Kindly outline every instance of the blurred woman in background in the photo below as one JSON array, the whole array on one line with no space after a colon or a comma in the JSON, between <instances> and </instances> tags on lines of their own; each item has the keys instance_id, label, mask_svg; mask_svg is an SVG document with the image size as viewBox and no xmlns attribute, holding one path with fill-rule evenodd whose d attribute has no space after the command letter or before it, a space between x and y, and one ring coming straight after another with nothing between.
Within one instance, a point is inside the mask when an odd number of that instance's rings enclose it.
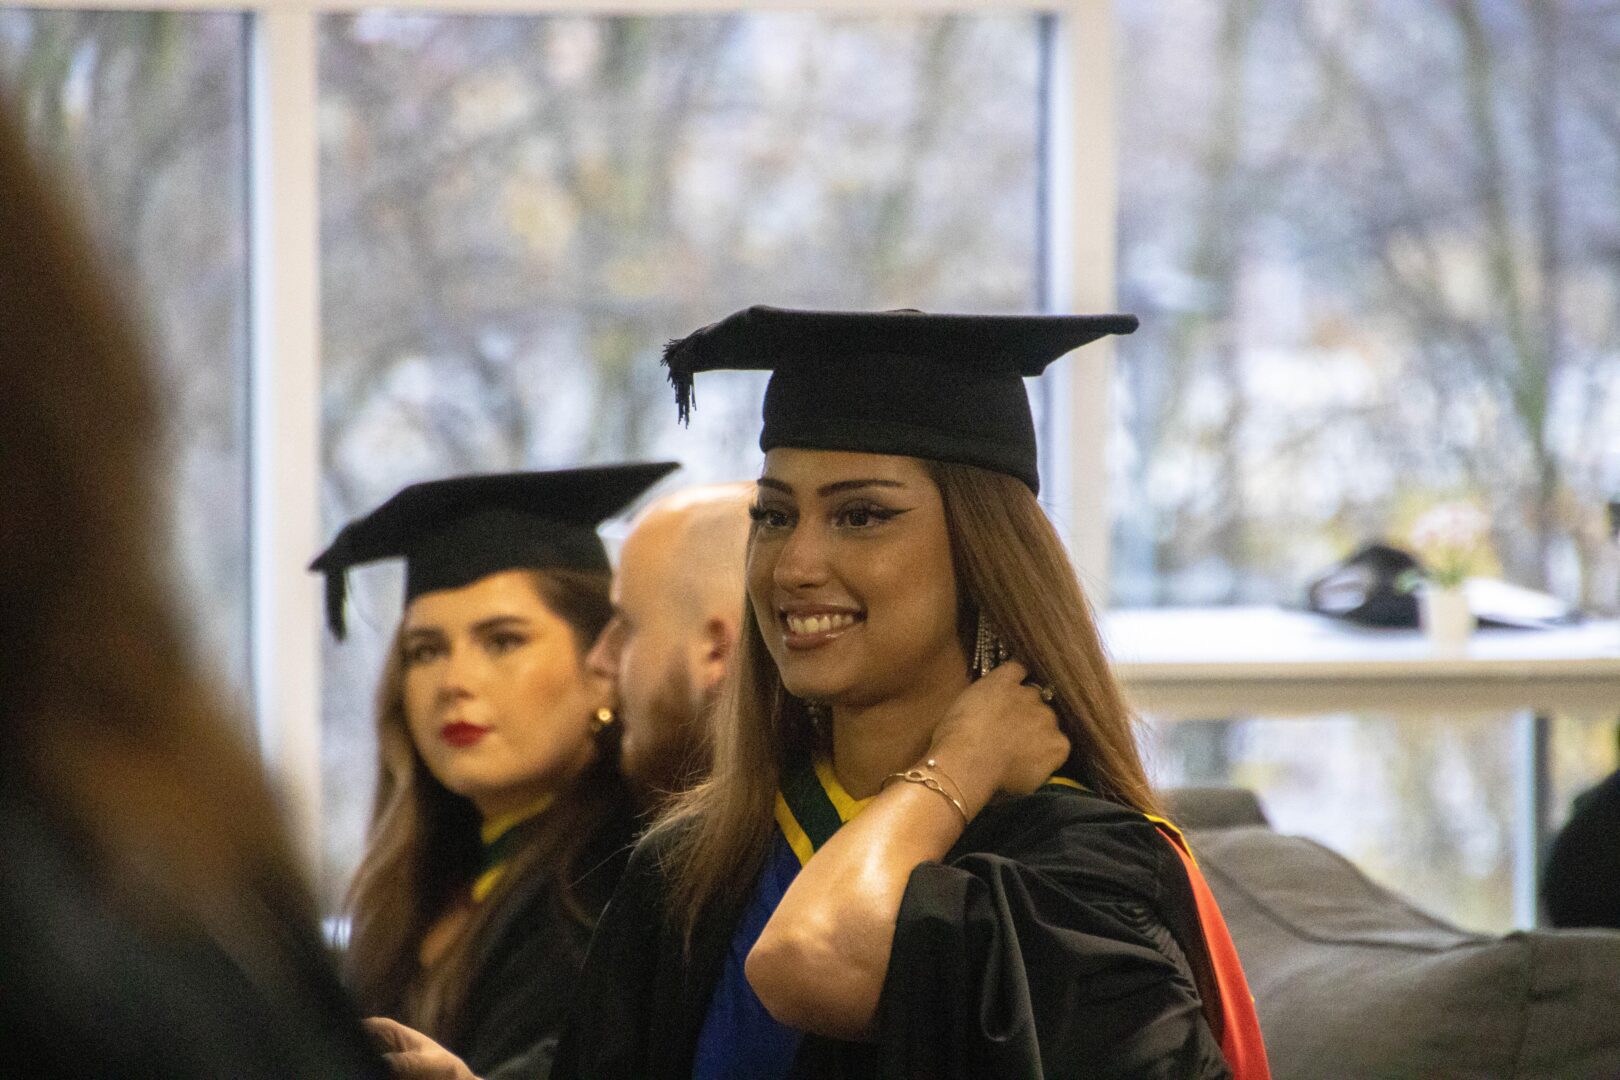
<instances>
[{"instance_id":1,"label":"blurred woman in background","mask_svg":"<svg viewBox=\"0 0 1620 1080\"><path fill-rule=\"evenodd\" d=\"M0 110L0 642L0 816L7 834L0 856L0 1072L27 1077L372 1077L385 1072L332 972L315 928L314 907L280 828L280 815L253 755L191 664L158 571L160 499L150 454L159 441L152 391L129 323L92 265L89 246L52 203L10 118Z\"/></svg>"},{"instance_id":2,"label":"blurred woman in background","mask_svg":"<svg viewBox=\"0 0 1620 1080\"><path fill-rule=\"evenodd\" d=\"M391 645L377 698L378 785L368 846L349 895L351 930L345 965L349 982L365 1010L430 1035L489 1078L545 1076L595 921L617 882L637 825L631 796L618 770L612 683L587 669L585 658L611 616L609 564L594 528L675 467L655 464L461 477L413 485L343 531L312 567L328 574L329 620L341 635L345 571L354 565L397 556L406 562L406 609Z\"/></svg>"}]
</instances>

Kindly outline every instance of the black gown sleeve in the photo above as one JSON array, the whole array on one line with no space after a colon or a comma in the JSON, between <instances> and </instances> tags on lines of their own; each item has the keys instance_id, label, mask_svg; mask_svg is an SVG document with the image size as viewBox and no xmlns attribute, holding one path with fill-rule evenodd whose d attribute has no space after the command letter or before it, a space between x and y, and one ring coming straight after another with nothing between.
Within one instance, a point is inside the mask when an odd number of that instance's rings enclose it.
<instances>
[{"instance_id":1,"label":"black gown sleeve","mask_svg":"<svg viewBox=\"0 0 1620 1080\"><path fill-rule=\"evenodd\" d=\"M925 863L913 872L902 902L878 1018L880 1072L886 1077L1047 1077L1220 1078L1231 1074L1205 1019L1193 972L1162 910L1174 853L1147 821L1077 794L1037 793L982 813L947 863Z\"/></svg>"},{"instance_id":2,"label":"black gown sleeve","mask_svg":"<svg viewBox=\"0 0 1620 1080\"><path fill-rule=\"evenodd\" d=\"M604 910L591 941L583 973L571 1003L571 1020L562 1034L552 1075L553 1080L634 1078L649 1075L649 1035L653 1010L652 992L663 923L662 884L656 848L645 839L635 849L616 892Z\"/></svg>"},{"instance_id":3,"label":"black gown sleeve","mask_svg":"<svg viewBox=\"0 0 1620 1080\"><path fill-rule=\"evenodd\" d=\"M739 912L736 903L716 903L699 921L689 941L669 916L663 861L672 838L667 830L656 830L637 844L618 888L599 921L558 1050L551 1080L688 1080L699 1034Z\"/></svg>"},{"instance_id":4,"label":"black gown sleeve","mask_svg":"<svg viewBox=\"0 0 1620 1080\"><path fill-rule=\"evenodd\" d=\"M479 974L468 996L466 1025L452 1047L481 1080L542 1080L551 1074L558 1041L578 989L592 930L623 875L636 823L627 807L624 814L603 824L582 863L589 868L573 888L586 920L562 901L557 883L548 876L521 883L505 901L498 925L491 928L480 948Z\"/></svg>"},{"instance_id":5,"label":"black gown sleeve","mask_svg":"<svg viewBox=\"0 0 1620 1080\"><path fill-rule=\"evenodd\" d=\"M468 1034L457 1046L470 1069L483 1080L539 1080L547 1075L583 959L589 931L563 912L553 912L548 901L526 923L500 936L491 951L493 963L481 973L470 1001L474 1014Z\"/></svg>"}]
</instances>

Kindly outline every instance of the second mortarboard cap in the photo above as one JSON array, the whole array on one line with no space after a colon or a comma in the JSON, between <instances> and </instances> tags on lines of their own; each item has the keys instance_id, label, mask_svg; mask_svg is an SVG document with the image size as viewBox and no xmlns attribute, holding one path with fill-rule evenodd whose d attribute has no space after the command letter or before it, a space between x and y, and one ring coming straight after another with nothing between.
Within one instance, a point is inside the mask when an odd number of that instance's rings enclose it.
<instances>
[{"instance_id":1,"label":"second mortarboard cap","mask_svg":"<svg viewBox=\"0 0 1620 1080\"><path fill-rule=\"evenodd\" d=\"M333 634L343 639L347 569L389 557L406 560L406 603L425 592L464 586L491 574L510 569L564 568L607 571L610 565L595 528L679 466L675 462L661 462L556 470L461 476L409 485L370 513L348 524L308 568L326 575L326 615Z\"/></svg>"},{"instance_id":2,"label":"second mortarboard cap","mask_svg":"<svg viewBox=\"0 0 1620 1080\"><path fill-rule=\"evenodd\" d=\"M1139 322L1131 315L935 315L916 311L856 312L801 311L755 305L669 344L664 356L683 422L691 409L693 375L717 369L771 370L765 397L761 450L782 446L892 454L967 464L1015 476L1037 493L1039 485L1034 425L1022 378L1040 375L1049 363L1072 350L1104 336L1133 333Z\"/></svg>"}]
</instances>

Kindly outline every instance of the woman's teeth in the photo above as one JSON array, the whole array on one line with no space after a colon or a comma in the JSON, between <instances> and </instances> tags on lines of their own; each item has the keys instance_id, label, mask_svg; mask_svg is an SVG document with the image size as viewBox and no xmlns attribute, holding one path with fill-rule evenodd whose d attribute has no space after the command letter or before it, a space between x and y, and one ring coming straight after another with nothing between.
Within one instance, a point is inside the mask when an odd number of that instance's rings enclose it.
<instances>
[{"instance_id":1,"label":"woman's teeth","mask_svg":"<svg viewBox=\"0 0 1620 1080\"><path fill-rule=\"evenodd\" d=\"M787 615L785 621L790 632L799 635L824 633L849 627L856 622L856 616L848 614L823 615L810 616Z\"/></svg>"}]
</instances>

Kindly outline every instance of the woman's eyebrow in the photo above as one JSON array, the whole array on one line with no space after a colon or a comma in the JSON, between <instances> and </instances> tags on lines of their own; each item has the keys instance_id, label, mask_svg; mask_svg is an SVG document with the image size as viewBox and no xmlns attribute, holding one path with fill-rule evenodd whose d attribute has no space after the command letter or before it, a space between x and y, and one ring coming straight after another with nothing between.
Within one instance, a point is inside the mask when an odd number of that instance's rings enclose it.
<instances>
[{"instance_id":1,"label":"woman's eyebrow","mask_svg":"<svg viewBox=\"0 0 1620 1080\"><path fill-rule=\"evenodd\" d=\"M907 487L905 483L893 480L872 478L839 481L825 485L816 491L822 497L841 492L870 487L898 489L903 489Z\"/></svg>"},{"instance_id":2,"label":"woman's eyebrow","mask_svg":"<svg viewBox=\"0 0 1620 1080\"><path fill-rule=\"evenodd\" d=\"M842 492L871 487L898 489L904 489L908 486L903 482L889 479L869 478L856 478L829 483L817 489L817 494L822 497ZM791 485L771 477L761 477L756 482L760 486L791 495L794 490Z\"/></svg>"},{"instance_id":3,"label":"woman's eyebrow","mask_svg":"<svg viewBox=\"0 0 1620 1080\"><path fill-rule=\"evenodd\" d=\"M526 616L514 614L498 614L478 621L470 629L475 633L485 633L508 627L525 628L531 623ZM437 626L405 627L404 638L444 638L447 632L441 627Z\"/></svg>"},{"instance_id":4,"label":"woman's eyebrow","mask_svg":"<svg viewBox=\"0 0 1620 1080\"><path fill-rule=\"evenodd\" d=\"M523 616L510 614L501 614L484 619L475 624L472 629L476 633L485 633L504 628L526 628L531 620Z\"/></svg>"}]
</instances>

